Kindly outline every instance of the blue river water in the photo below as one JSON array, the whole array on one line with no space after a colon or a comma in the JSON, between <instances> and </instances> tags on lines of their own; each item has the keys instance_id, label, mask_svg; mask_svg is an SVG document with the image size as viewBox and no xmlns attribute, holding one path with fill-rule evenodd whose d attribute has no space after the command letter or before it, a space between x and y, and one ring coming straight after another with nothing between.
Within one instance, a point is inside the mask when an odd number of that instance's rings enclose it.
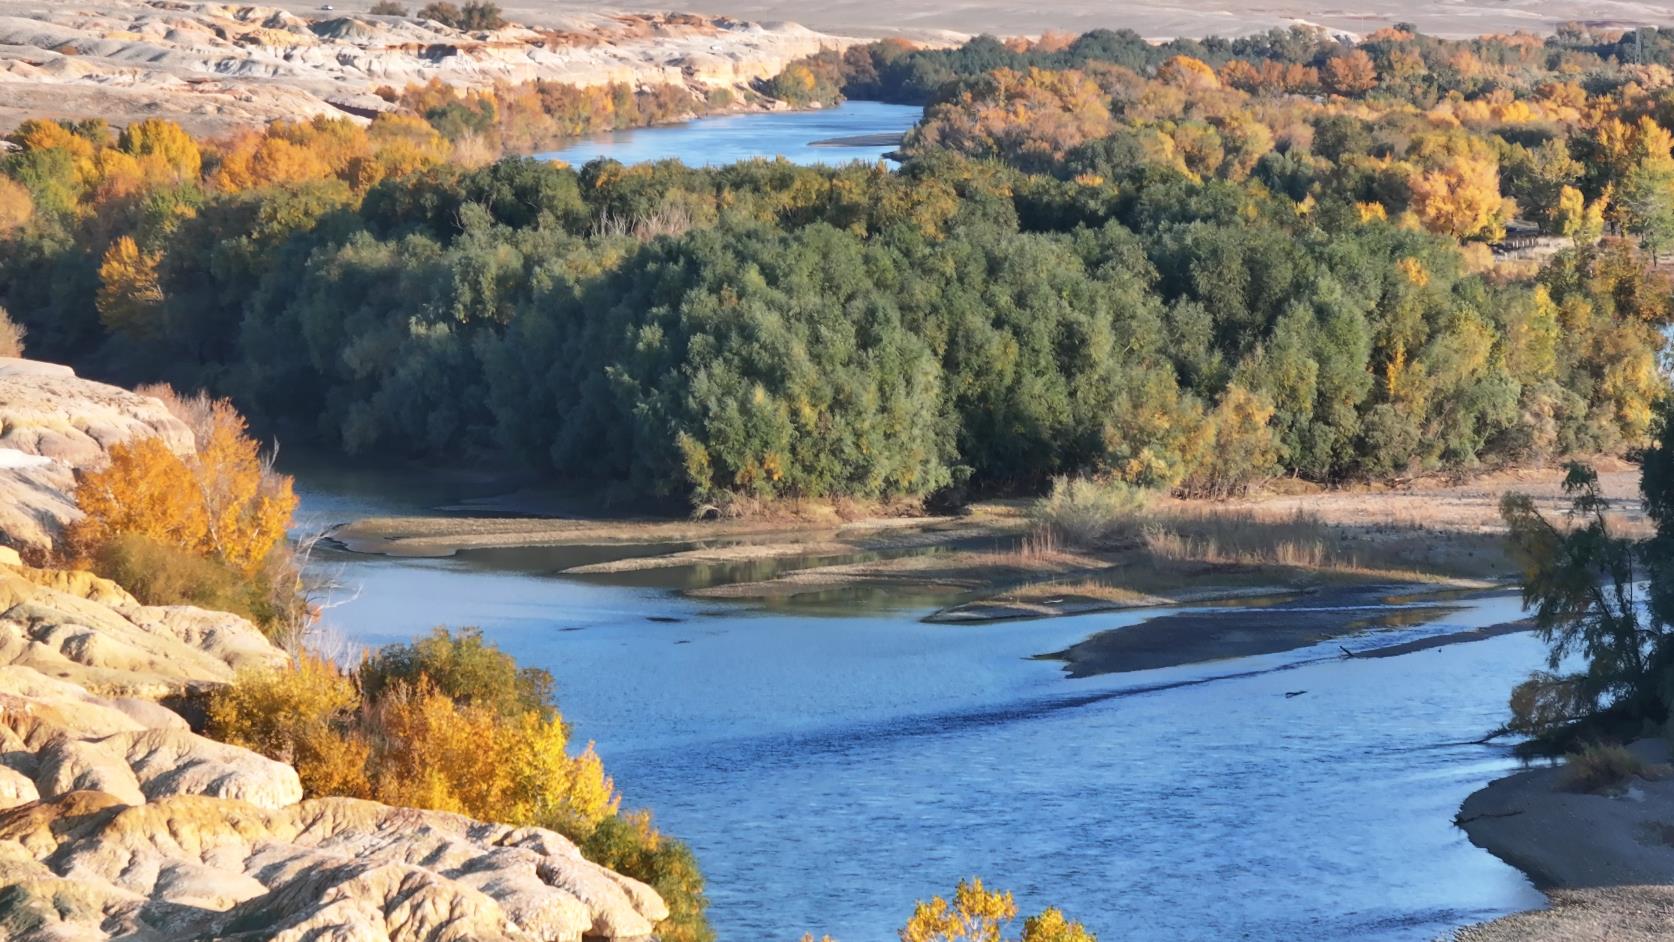
<instances>
[{"instance_id":1,"label":"blue river water","mask_svg":"<svg viewBox=\"0 0 1674 942\"><path fill-rule=\"evenodd\" d=\"M560 149L543 153L537 157L562 161L578 167L596 158L609 158L630 164L677 158L691 165L720 165L749 159L782 157L798 164L842 164L854 161L875 162L897 145L822 145L815 142L865 135L905 133L921 118L922 108L873 102L845 102L835 107L809 111L753 113L706 118L680 124L604 133L581 138Z\"/></svg>"},{"instance_id":2,"label":"blue river water","mask_svg":"<svg viewBox=\"0 0 1674 942\"><path fill-rule=\"evenodd\" d=\"M709 880L713 921L723 942L830 935L844 942L888 942L918 899L945 892L972 873L1015 892L1025 912L1057 904L1107 940L1433 940L1457 926L1543 903L1521 874L1471 845L1450 820L1467 793L1516 766L1503 746L1470 743L1503 720L1508 689L1543 661L1537 639L1519 633L1383 659L1341 659L1334 643L1281 654L1083 680L1066 680L1057 662L1035 659L1095 632L1137 622L1143 611L958 627L923 623L921 607L868 604L839 615L764 610L685 597L666 588L558 576L575 549L467 552L451 559L402 559L330 553L315 563L347 588L326 619L347 642L372 645L411 638L435 625L474 626L523 661L552 671L563 711L580 740L594 740L628 805L650 807L665 830L690 841ZM304 511L320 523L406 508L391 490L348 491L303 480ZM1505 595L1472 601L1442 619L1344 642L1352 649L1515 618L1519 601Z\"/></svg>"}]
</instances>

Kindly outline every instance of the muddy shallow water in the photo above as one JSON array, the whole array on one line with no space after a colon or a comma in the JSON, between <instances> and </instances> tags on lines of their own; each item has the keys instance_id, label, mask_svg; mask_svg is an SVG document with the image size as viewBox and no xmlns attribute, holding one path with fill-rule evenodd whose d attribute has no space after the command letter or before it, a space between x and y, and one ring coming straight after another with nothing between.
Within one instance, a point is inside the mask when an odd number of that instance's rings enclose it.
<instances>
[{"instance_id":1,"label":"muddy shallow water","mask_svg":"<svg viewBox=\"0 0 1674 942\"><path fill-rule=\"evenodd\" d=\"M828 933L845 942L888 941L918 898L945 891L970 873L1014 890L1027 911L1059 904L1105 939L1432 939L1461 924L1540 904L1541 898L1520 874L1470 845L1450 821L1464 795L1515 766L1503 747L1468 744L1501 721L1508 689L1543 660L1539 642L1523 633L1381 659L1342 659L1335 640L1299 650L1082 680L1065 679L1061 664L1033 658L1153 615L1129 612L974 625L932 625L919 620L937 600L841 592L817 605L772 610L684 597L674 590L707 577L672 569L574 579L553 573L624 547L467 551L452 559L397 559L326 552L316 565L355 589L328 617L347 639L368 645L409 638L437 624L476 625L521 660L554 673L563 710L579 738L594 740L629 804L651 807L665 828L691 842L709 879L713 920L723 942ZM1456 609L1382 620L1342 644L1353 651L1516 618L1518 600L1504 595L1450 602ZM304 511L329 519L445 504L457 495L303 480Z\"/></svg>"}]
</instances>

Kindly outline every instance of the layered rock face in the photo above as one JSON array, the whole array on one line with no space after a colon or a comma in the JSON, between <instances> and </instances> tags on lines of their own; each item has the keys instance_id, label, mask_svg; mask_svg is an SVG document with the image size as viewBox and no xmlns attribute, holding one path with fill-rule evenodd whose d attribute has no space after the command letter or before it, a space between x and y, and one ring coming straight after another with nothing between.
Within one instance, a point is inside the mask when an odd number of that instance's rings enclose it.
<instances>
[{"instance_id":1,"label":"layered rock face","mask_svg":"<svg viewBox=\"0 0 1674 942\"><path fill-rule=\"evenodd\" d=\"M336 798L304 800L296 771L284 763L198 735L157 699L232 680L239 669L281 665L287 657L244 618L187 606L144 606L118 585L85 572L28 567L9 552L0 555L0 940L177 940L189 938L424 942L646 938L668 912L655 890L584 860L573 843L552 831L487 824L463 817ZM97 463L113 442L154 433L185 450L192 438L158 401L74 378L68 371L10 362L0 365L0 453L37 458L22 469L41 472L47 506L69 506L73 466ZM0 539L26 546L50 537L48 525L0 515ZM0 507L15 512L21 480L0 467Z\"/></svg>"},{"instance_id":2,"label":"layered rock face","mask_svg":"<svg viewBox=\"0 0 1674 942\"><path fill-rule=\"evenodd\" d=\"M515 27L469 33L417 18L312 12L308 19L271 7L108 0L72 5L0 0L0 129L31 116L103 116L118 124L153 115L176 119L196 133L219 133L280 118L303 119L319 114L366 116L384 106L373 89L439 80L465 86L543 79L574 84L688 84L699 90L772 76L790 61L846 41L789 24L764 25L714 17L570 13L538 29Z\"/></svg>"}]
</instances>

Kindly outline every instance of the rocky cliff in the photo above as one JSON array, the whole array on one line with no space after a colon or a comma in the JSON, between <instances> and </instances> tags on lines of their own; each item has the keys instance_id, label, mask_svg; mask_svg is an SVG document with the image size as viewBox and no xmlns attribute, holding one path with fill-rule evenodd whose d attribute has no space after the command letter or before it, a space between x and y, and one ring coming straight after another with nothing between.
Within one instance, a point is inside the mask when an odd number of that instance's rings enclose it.
<instances>
[{"instance_id":1,"label":"rocky cliff","mask_svg":"<svg viewBox=\"0 0 1674 942\"><path fill-rule=\"evenodd\" d=\"M286 764L197 735L159 700L230 680L238 669L283 663L285 656L244 618L187 606L143 606L119 586L84 572L32 567L0 553L0 940L174 940L192 938L302 940L560 940L646 938L668 911L653 889L584 860L573 843L552 831L489 824L454 815L333 798L304 800L296 771ZM68 503L74 467L97 464L110 444L143 434L159 434L187 449L191 435L158 402L37 364L0 363L0 447L11 466L0 465L0 538L28 547L53 528L16 503L30 494L55 513Z\"/></svg>"},{"instance_id":2,"label":"rocky cliff","mask_svg":"<svg viewBox=\"0 0 1674 942\"><path fill-rule=\"evenodd\" d=\"M385 105L370 92L383 84L397 88L434 79L463 86L542 79L586 86L614 82L689 85L699 90L742 83L776 74L789 61L848 41L788 24L763 24L689 15L575 13L538 28L512 27L469 33L419 18L312 11L302 16L271 7L127 0L97 0L88 4L47 4L0 0L0 129L32 116L101 116L120 124L143 117L173 117L195 133L217 133L278 118L307 118L317 114L365 116Z\"/></svg>"}]
</instances>

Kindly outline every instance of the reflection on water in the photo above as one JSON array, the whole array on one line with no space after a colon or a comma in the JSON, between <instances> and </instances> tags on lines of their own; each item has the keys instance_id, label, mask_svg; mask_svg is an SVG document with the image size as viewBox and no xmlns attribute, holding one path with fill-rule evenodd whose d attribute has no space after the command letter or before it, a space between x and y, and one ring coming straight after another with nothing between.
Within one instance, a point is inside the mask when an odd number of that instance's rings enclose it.
<instances>
[{"instance_id":1,"label":"reflection on water","mask_svg":"<svg viewBox=\"0 0 1674 942\"><path fill-rule=\"evenodd\" d=\"M710 880L713 918L722 940L793 938L807 929L851 942L885 942L920 899L974 873L1017 892L1021 909L1061 905L1105 939L1430 940L1451 927L1541 903L1524 878L1467 842L1450 820L1464 795L1514 765L1503 748L1464 744L1502 721L1508 689L1543 660L1540 644L1523 634L1384 659L1339 659L1335 642L1303 651L1081 681L1064 680L1057 665L1030 659L1100 631L1137 623L1145 613L1124 612L1027 622L946 626L920 623L921 610L817 618L680 597L659 588L554 577L539 556L469 554L452 560L349 558L341 564L362 592L330 615L351 639L373 644L410 637L435 624L474 625L521 660L553 671L566 717L580 738L594 740L630 805L650 806L667 829L690 840ZM1473 598L1414 627L1384 626L1367 645L1456 628L1497 623L1519 613L1515 597ZM304 486L305 506L315 508L323 495Z\"/></svg>"}]
</instances>

